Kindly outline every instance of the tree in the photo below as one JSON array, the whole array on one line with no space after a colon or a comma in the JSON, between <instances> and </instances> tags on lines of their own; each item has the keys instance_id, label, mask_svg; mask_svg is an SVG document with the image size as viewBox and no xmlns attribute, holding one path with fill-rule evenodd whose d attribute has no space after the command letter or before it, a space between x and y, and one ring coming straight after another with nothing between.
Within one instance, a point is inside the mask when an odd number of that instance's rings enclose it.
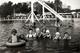
<instances>
[{"instance_id":1,"label":"tree","mask_svg":"<svg viewBox=\"0 0 80 53\"><path fill-rule=\"evenodd\" d=\"M27 3L23 3L23 4L20 10L22 14L23 13L29 13L28 3L27 5Z\"/></svg>"},{"instance_id":2,"label":"tree","mask_svg":"<svg viewBox=\"0 0 80 53\"><path fill-rule=\"evenodd\" d=\"M42 14L42 5L41 5L37 2L35 2L34 7L34 8L36 12L34 13Z\"/></svg>"},{"instance_id":3,"label":"tree","mask_svg":"<svg viewBox=\"0 0 80 53\"><path fill-rule=\"evenodd\" d=\"M59 13L63 11L62 6L62 2L59 0L55 0L54 4L55 10Z\"/></svg>"},{"instance_id":4,"label":"tree","mask_svg":"<svg viewBox=\"0 0 80 53\"><path fill-rule=\"evenodd\" d=\"M20 13L22 11L20 10L22 7L22 3L19 3L14 5L15 13Z\"/></svg>"},{"instance_id":5,"label":"tree","mask_svg":"<svg viewBox=\"0 0 80 53\"><path fill-rule=\"evenodd\" d=\"M48 2L44 2L51 7L53 9L55 9L54 3L49 1ZM47 11L49 10L45 9L46 12L49 12Z\"/></svg>"},{"instance_id":6,"label":"tree","mask_svg":"<svg viewBox=\"0 0 80 53\"><path fill-rule=\"evenodd\" d=\"M7 16L12 14L13 7L12 6L13 3L10 1L7 3L5 3L0 6L0 13L2 17L7 17Z\"/></svg>"},{"instance_id":7,"label":"tree","mask_svg":"<svg viewBox=\"0 0 80 53\"><path fill-rule=\"evenodd\" d=\"M13 6L15 10L16 13L29 13L30 12L30 8L28 8L28 4L26 3L17 3L19 4L14 4Z\"/></svg>"}]
</instances>

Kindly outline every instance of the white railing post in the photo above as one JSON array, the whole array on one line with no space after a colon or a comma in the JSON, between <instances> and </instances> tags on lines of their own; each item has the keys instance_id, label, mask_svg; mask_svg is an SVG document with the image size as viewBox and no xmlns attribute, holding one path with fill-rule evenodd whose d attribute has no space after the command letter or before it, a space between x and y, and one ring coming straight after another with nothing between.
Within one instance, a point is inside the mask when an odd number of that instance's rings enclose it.
<instances>
[{"instance_id":1,"label":"white railing post","mask_svg":"<svg viewBox=\"0 0 80 53\"><path fill-rule=\"evenodd\" d=\"M33 1L31 1L31 21L33 24L34 20L34 14L33 16L34 10L32 9L34 9L33 5Z\"/></svg>"},{"instance_id":2,"label":"white railing post","mask_svg":"<svg viewBox=\"0 0 80 53\"><path fill-rule=\"evenodd\" d=\"M45 18L45 11L44 13L45 9L44 11L44 5L42 6L43 12L42 10L43 14L43 21Z\"/></svg>"}]
</instances>

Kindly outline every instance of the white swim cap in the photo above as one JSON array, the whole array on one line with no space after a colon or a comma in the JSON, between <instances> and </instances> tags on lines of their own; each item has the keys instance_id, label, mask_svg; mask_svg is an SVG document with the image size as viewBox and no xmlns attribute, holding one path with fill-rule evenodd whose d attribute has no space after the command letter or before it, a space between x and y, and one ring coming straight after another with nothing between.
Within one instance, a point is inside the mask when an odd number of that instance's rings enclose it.
<instances>
[{"instance_id":1,"label":"white swim cap","mask_svg":"<svg viewBox=\"0 0 80 53\"><path fill-rule=\"evenodd\" d=\"M50 33L50 31L48 30L46 30L46 33Z\"/></svg>"},{"instance_id":2,"label":"white swim cap","mask_svg":"<svg viewBox=\"0 0 80 53\"><path fill-rule=\"evenodd\" d=\"M58 32L54 33L57 35L60 35L60 33Z\"/></svg>"},{"instance_id":3,"label":"white swim cap","mask_svg":"<svg viewBox=\"0 0 80 53\"><path fill-rule=\"evenodd\" d=\"M36 27L36 31L39 31L41 29L37 28Z\"/></svg>"}]
</instances>

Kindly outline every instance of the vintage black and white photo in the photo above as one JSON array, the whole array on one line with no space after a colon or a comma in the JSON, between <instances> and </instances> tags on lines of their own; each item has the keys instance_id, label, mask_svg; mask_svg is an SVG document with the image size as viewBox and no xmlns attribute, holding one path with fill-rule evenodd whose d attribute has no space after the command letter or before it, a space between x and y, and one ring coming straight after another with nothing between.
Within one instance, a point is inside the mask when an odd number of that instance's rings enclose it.
<instances>
[{"instance_id":1,"label":"vintage black and white photo","mask_svg":"<svg viewBox=\"0 0 80 53\"><path fill-rule=\"evenodd\" d=\"M80 0L0 0L0 53L80 53L80 5L79 7L80 3Z\"/></svg>"}]
</instances>

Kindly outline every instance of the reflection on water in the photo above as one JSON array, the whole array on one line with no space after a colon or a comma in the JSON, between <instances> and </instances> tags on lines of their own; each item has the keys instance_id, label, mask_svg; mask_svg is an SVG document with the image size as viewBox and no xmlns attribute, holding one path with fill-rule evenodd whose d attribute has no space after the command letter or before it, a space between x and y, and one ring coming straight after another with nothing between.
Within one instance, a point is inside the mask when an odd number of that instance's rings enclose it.
<instances>
[{"instance_id":1,"label":"reflection on water","mask_svg":"<svg viewBox=\"0 0 80 53\"><path fill-rule=\"evenodd\" d=\"M10 47L5 48L7 47L2 48L4 49L0 48L0 53L78 53L80 52L72 51L69 46L68 49L64 49L62 41L59 42L59 46L55 39L54 41L52 40L42 40L38 42L36 41L38 40L34 40L32 46L28 46L30 45L28 43L30 42L26 42L26 46L18 47L12 47L14 48Z\"/></svg>"}]
</instances>

